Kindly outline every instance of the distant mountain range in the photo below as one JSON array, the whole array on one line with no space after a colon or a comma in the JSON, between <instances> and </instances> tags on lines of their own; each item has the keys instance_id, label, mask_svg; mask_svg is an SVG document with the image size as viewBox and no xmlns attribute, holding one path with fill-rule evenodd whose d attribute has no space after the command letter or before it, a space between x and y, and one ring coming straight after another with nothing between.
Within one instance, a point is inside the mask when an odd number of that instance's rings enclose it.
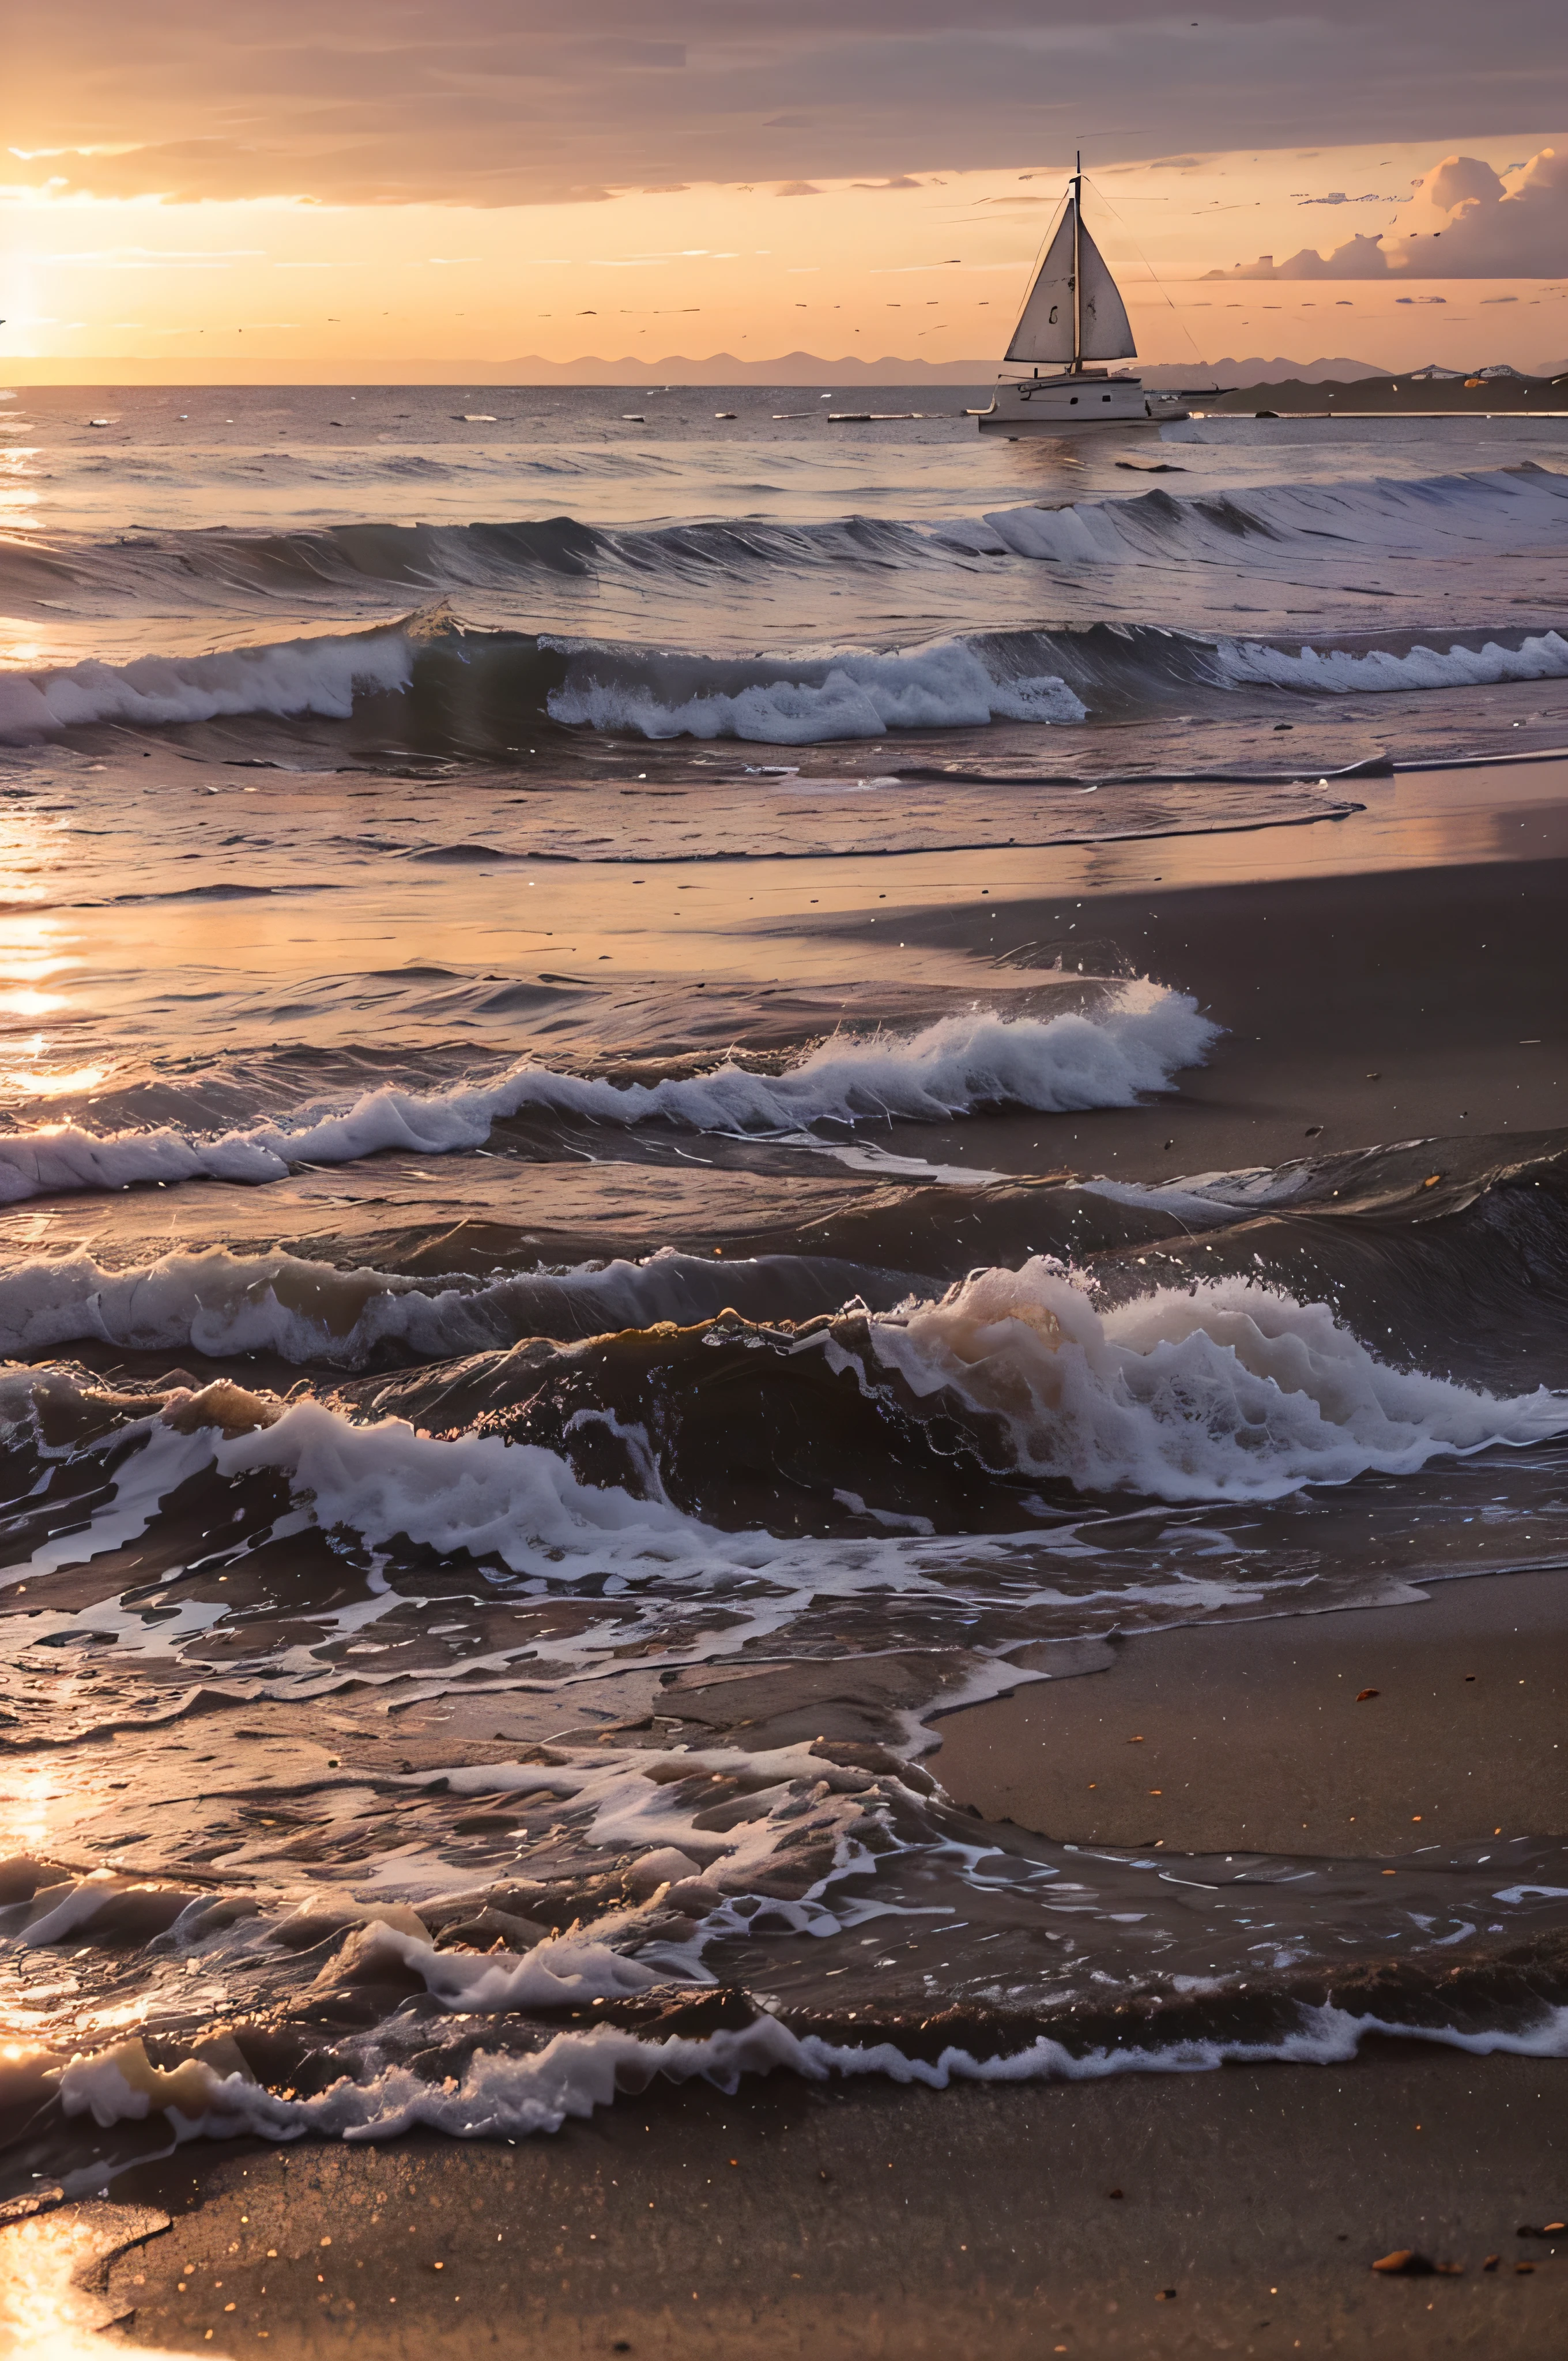
<instances>
[{"instance_id":1,"label":"distant mountain range","mask_svg":"<svg viewBox=\"0 0 1568 2361\"><path fill-rule=\"evenodd\" d=\"M649 362L625 357L612 361L590 355L567 363L554 363L532 355L504 364L520 383L630 386L771 384L781 386L879 384L910 387L929 384L983 387L994 379L999 366L994 358L969 358L938 364L887 356L869 361L851 355L831 359L800 350L762 362L746 361L724 352L698 360L677 355ZM1309 363L1257 357L1227 358L1212 365L1195 362L1139 366L1144 383L1161 388L1247 385L1293 379L1312 383L1388 374L1377 365L1345 357L1321 358Z\"/></svg>"},{"instance_id":2,"label":"distant mountain range","mask_svg":"<svg viewBox=\"0 0 1568 2361\"><path fill-rule=\"evenodd\" d=\"M1168 389L1190 388L1195 390L1210 382L1234 386L1249 386L1291 379L1308 383L1345 382L1390 374L1384 366L1349 357L1320 358L1308 363L1283 357L1251 357L1243 358L1227 357L1212 364L1185 363L1139 366L1139 373L1146 385Z\"/></svg>"},{"instance_id":3,"label":"distant mountain range","mask_svg":"<svg viewBox=\"0 0 1568 2361\"><path fill-rule=\"evenodd\" d=\"M799 350L773 358L751 362L723 352L701 359L674 355L652 361L627 357L609 361L594 355L560 364L533 356L522 357L502 364L518 383L603 385L647 388L662 384L733 386L750 385L816 386L881 383L903 386L935 383L977 386L995 377L997 366L993 360L970 359L937 364L886 356L869 361L854 355L830 359Z\"/></svg>"}]
</instances>

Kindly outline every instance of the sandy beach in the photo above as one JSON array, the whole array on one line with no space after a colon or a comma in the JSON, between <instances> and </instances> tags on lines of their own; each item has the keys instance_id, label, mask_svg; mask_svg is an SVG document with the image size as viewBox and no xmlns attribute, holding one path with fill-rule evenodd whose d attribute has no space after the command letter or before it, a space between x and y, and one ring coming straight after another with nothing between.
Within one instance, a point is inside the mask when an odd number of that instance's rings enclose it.
<instances>
[{"instance_id":1,"label":"sandy beach","mask_svg":"<svg viewBox=\"0 0 1568 2361\"><path fill-rule=\"evenodd\" d=\"M943 1746L930 1764L958 1802L1075 1842L1162 1847L1187 1855L1242 1850L1375 1859L1455 1842L1508 1841L1519 1835L1568 1835L1568 1770L1562 1734L1568 1720L1568 1577L1560 1570L1434 1584L1426 1602L1151 1634L1106 1646L1102 1674L1039 1684L938 1720Z\"/></svg>"},{"instance_id":2,"label":"sandy beach","mask_svg":"<svg viewBox=\"0 0 1568 2361\"><path fill-rule=\"evenodd\" d=\"M1012 2356L1342 2355L1356 2361L1426 2361L1431 2355L1550 2361L1561 2350L1565 2242L1519 2233L1559 2217L1567 2158L1563 2063L1388 2048L1347 2070L1276 2067L1107 2083L899 2092L882 2085L828 2091L781 2078L727 2097L705 2089L649 2093L544 2141L466 2147L415 2138L386 2147L192 2150L121 2180L115 2196L170 2224L82 2274L108 2347L294 2356L493 2352L499 2356L830 2356L866 2361L989 2350ZM1402 2247L1459 2273L1388 2279L1369 2266ZM105 2212L82 2242L110 2246L146 2221ZM28 2253L26 2226L3 2234L19 2265Z\"/></svg>"}]
</instances>

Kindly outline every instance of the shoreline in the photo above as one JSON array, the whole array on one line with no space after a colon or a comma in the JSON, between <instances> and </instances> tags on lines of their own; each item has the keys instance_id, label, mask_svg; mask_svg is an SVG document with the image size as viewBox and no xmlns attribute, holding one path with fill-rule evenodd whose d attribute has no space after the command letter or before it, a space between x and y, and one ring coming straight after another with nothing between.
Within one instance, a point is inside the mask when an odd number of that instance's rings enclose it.
<instances>
[{"instance_id":1,"label":"shoreline","mask_svg":"<svg viewBox=\"0 0 1568 2361\"><path fill-rule=\"evenodd\" d=\"M1519 2236L1519 2225L1554 2218L1568 2158L1568 2065L1408 2049L1389 2042L1349 2070L1289 2066L1125 2079L1090 2090L1065 2083L920 2092L770 2080L736 2092L656 2087L547 2138L459 2146L418 2136L381 2147L185 2148L116 2182L111 2207L153 2207L172 2227L133 2244L95 2275L112 2349L308 2356L345 2353L663 2356L951 2356L984 2346L1001 2356L1147 2356L1322 2351L1387 2361L1459 2354L1545 2361L1560 2350L1564 2241ZM1369 2265L1402 2246L1463 2270L1453 2277L1384 2278Z\"/></svg>"}]
</instances>

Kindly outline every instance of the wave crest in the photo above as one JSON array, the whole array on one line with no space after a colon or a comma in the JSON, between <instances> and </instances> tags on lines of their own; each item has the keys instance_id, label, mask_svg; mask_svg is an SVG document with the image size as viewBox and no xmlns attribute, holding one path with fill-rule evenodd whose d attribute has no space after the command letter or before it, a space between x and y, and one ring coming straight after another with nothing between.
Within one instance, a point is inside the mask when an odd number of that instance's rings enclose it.
<instances>
[{"instance_id":1,"label":"wave crest","mask_svg":"<svg viewBox=\"0 0 1568 2361\"><path fill-rule=\"evenodd\" d=\"M535 1111L624 1126L662 1120L703 1133L789 1136L823 1122L851 1126L869 1120L946 1121L986 1106L1011 1104L1047 1113L1134 1104L1142 1093L1169 1090L1177 1070L1201 1061L1222 1029L1188 997L1146 980L1117 985L1091 1013L1008 1018L985 1011L944 1017L912 1036L833 1037L779 1074L757 1071L730 1058L699 1076L627 1083L557 1071L527 1060L492 1082L426 1094L384 1086L341 1110L306 1110L290 1125L263 1125L206 1139L166 1129L97 1136L72 1124L0 1136L0 1203L44 1193L205 1178L256 1184L282 1177L294 1162L341 1163L385 1150L436 1155L484 1146L495 1123Z\"/></svg>"},{"instance_id":2,"label":"wave crest","mask_svg":"<svg viewBox=\"0 0 1568 2361\"><path fill-rule=\"evenodd\" d=\"M878 737L891 730L981 727L1000 718L1034 724L1081 723L1088 708L1060 677L1052 674L998 678L970 643L950 641L908 654L852 655L799 667L799 677L753 682L730 693L717 688L665 700L648 680L572 679L548 695L548 711L554 721L602 730L630 730L654 741L685 736L789 745Z\"/></svg>"},{"instance_id":3,"label":"wave crest","mask_svg":"<svg viewBox=\"0 0 1568 2361\"><path fill-rule=\"evenodd\" d=\"M875 1356L922 1398L948 1389L975 1408L1003 1419L1020 1470L1090 1491L1130 1490L1170 1502L1279 1498L1312 1482L1343 1483L1366 1472L1411 1473L1440 1454L1475 1452L1495 1444L1527 1444L1568 1433L1568 1397L1545 1389L1509 1399L1380 1362L1323 1302L1303 1304L1285 1291L1234 1279L1155 1291L1102 1312L1058 1263L1034 1257L1019 1270L988 1269L900 1319L872 1323Z\"/></svg>"}]
</instances>

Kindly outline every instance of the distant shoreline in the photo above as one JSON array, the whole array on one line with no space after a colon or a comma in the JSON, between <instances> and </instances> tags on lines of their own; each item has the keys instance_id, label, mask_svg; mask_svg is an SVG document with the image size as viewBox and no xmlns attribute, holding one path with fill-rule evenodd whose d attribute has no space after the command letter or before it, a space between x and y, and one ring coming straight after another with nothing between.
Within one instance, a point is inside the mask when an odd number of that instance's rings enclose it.
<instances>
[{"instance_id":1,"label":"distant shoreline","mask_svg":"<svg viewBox=\"0 0 1568 2361\"><path fill-rule=\"evenodd\" d=\"M988 400L996 376L995 363L964 362L938 368L888 361L850 370L845 363L818 362L810 355L791 355L723 379L672 374L704 365L666 361L646 365L633 377L627 363L604 364L604 375L593 379L565 375L533 379L477 368L466 375L387 374L349 378L301 375L298 364L279 364L279 374L234 381L214 374L153 375L154 365L115 364L120 374L90 379L31 377L26 371L44 364L25 364L5 380L14 390L102 397L184 387L236 393L341 387L451 390L455 398L469 392L608 391L707 392L714 395L812 390L862 392L875 389ZM1206 415L1351 416L1550 415L1568 413L1568 370L1550 376L1414 377L1384 370L1339 379L1307 374L1254 378L1239 383L1223 362L1212 372L1158 364L1137 372L1150 388L1185 392Z\"/></svg>"}]
</instances>

